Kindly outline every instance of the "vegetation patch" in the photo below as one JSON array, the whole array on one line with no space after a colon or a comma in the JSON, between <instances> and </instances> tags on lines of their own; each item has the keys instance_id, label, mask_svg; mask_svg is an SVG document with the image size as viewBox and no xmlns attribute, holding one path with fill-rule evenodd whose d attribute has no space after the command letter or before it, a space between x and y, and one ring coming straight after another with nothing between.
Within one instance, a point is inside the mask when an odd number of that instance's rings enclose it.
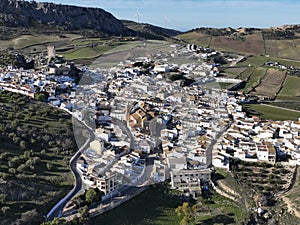
<instances>
[{"instance_id":1,"label":"vegetation patch","mask_svg":"<svg viewBox=\"0 0 300 225\"><path fill-rule=\"evenodd\" d=\"M43 220L43 215L47 214L51 207L69 191L73 188L73 177L69 170L69 160L77 150L72 130L72 125L70 116L58 109L54 109L46 104L35 101L23 96L7 92L0 92L0 105L1 111L0 118L1 122L0 127L0 139L1 143L0 152L0 192L2 195L2 201L0 201L0 207L4 213L0 213L0 220L5 224L36 224L40 224Z\"/></svg>"},{"instance_id":2,"label":"vegetation patch","mask_svg":"<svg viewBox=\"0 0 300 225\"><path fill-rule=\"evenodd\" d=\"M245 67L228 67L230 68L225 68L224 71L226 74L230 74L231 76L235 78L239 78L240 80L241 74L242 74L249 68Z\"/></svg>"},{"instance_id":3,"label":"vegetation patch","mask_svg":"<svg viewBox=\"0 0 300 225\"><path fill-rule=\"evenodd\" d=\"M249 116L258 116L263 119L270 120L293 120L297 121L300 117L300 112L297 112L286 109L282 109L274 107L270 106L272 105L251 104L247 104L243 105L243 108Z\"/></svg>"},{"instance_id":4,"label":"vegetation patch","mask_svg":"<svg viewBox=\"0 0 300 225\"><path fill-rule=\"evenodd\" d=\"M247 81L247 83L244 89L245 92L248 93L252 91L253 91L254 87L255 87L259 84L261 79L265 76L267 69L263 67L258 67L252 72Z\"/></svg>"},{"instance_id":5,"label":"vegetation patch","mask_svg":"<svg viewBox=\"0 0 300 225\"><path fill-rule=\"evenodd\" d=\"M270 104L270 105L283 108L294 110L300 111L300 103L298 102L273 102L268 104Z\"/></svg>"},{"instance_id":6,"label":"vegetation patch","mask_svg":"<svg viewBox=\"0 0 300 225\"><path fill-rule=\"evenodd\" d=\"M84 47L74 51L70 53L67 53L61 54L68 60L82 59L89 58L95 58L108 51L112 49L114 47L105 45L104 46L88 47Z\"/></svg>"},{"instance_id":7,"label":"vegetation patch","mask_svg":"<svg viewBox=\"0 0 300 225\"><path fill-rule=\"evenodd\" d=\"M295 99L300 100L300 77L288 76L285 81L283 89L280 92L277 98L278 99L288 100L289 99L293 100Z\"/></svg>"}]
</instances>

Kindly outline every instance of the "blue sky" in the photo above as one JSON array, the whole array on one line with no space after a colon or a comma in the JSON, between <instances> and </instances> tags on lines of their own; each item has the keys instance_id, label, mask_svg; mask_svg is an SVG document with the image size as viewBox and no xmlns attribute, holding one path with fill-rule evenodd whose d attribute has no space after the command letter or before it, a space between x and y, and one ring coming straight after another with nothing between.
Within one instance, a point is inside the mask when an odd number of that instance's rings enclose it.
<instances>
[{"instance_id":1,"label":"blue sky","mask_svg":"<svg viewBox=\"0 0 300 225\"><path fill-rule=\"evenodd\" d=\"M280 26L286 24L300 24L300 0L254 0L250 1L244 0L36 0L41 1L65 4L93 7L100 7L110 12L119 19L137 20L136 12L138 8L141 15L140 22L146 22L152 24L185 31L193 28L202 27L228 27L230 26L235 28L240 27L263 27Z\"/></svg>"}]
</instances>

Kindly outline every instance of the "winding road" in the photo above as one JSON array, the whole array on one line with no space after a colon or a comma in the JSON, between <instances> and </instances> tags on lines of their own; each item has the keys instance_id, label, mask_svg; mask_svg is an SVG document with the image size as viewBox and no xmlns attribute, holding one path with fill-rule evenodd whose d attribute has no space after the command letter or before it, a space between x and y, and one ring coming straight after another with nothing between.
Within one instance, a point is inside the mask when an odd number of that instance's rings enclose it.
<instances>
[{"instance_id":1,"label":"winding road","mask_svg":"<svg viewBox=\"0 0 300 225\"><path fill-rule=\"evenodd\" d=\"M87 128L89 133L89 137L84 144L76 153L71 159L70 162L70 167L73 174L75 178L75 182L74 187L68 194L55 205L47 215L46 217L46 221L52 221L54 218L62 216L62 212L67 203L81 190L82 186L82 180L80 175L77 169L76 164L82 153L88 148L91 141L95 139L95 135L93 131L86 124L82 122L79 122L82 124Z\"/></svg>"}]
</instances>

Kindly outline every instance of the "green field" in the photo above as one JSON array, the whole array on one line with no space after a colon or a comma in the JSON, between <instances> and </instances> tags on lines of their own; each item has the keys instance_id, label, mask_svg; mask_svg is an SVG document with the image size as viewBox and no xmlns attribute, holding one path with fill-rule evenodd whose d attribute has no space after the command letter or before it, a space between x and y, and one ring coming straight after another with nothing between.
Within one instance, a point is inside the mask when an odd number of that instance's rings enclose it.
<instances>
[{"instance_id":1,"label":"green field","mask_svg":"<svg viewBox=\"0 0 300 225\"><path fill-rule=\"evenodd\" d=\"M255 67L248 67L245 71L241 73L239 77L236 78L243 80L247 80L250 75L252 74L255 69Z\"/></svg>"},{"instance_id":2,"label":"green field","mask_svg":"<svg viewBox=\"0 0 300 225\"><path fill-rule=\"evenodd\" d=\"M284 102L276 102L268 103L271 105L283 108L295 110L300 111L300 102L286 101L282 101Z\"/></svg>"},{"instance_id":3,"label":"green field","mask_svg":"<svg viewBox=\"0 0 300 225\"><path fill-rule=\"evenodd\" d=\"M74 51L70 53L65 53L61 54L67 59L65 60L85 59L94 58L98 57L104 53L114 48L113 46L109 46L103 45L105 46L88 47L84 47Z\"/></svg>"},{"instance_id":4,"label":"green field","mask_svg":"<svg viewBox=\"0 0 300 225\"><path fill-rule=\"evenodd\" d=\"M285 81L283 89L280 92L277 98L277 99L288 100L300 100L300 77L290 76L288 76Z\"/></svg>"},{"instance_id":5,"label":"green field","mask_svg":"<svg viewBox=\"0 0 300 225\"><path fill-rule=\"evenodd\" d=\"M211 83L206 83L202 85L207 88L222 89L227 89L235 85L236 84L231 83L221 82L209 82Z\"/></svg>"},{"instance_id":6,"label":"green field","mask_svg":"<svg viewBox=\"0 0 300 225\"><path fill-rule=\"evenodd\" d=\"M166 194L163 193L163 189L159 188L150 188L136 197L111 211L108 212L95 218L92 218L90 224L95 225L103 224L108 225L133 225L137 224L142 225L148 225L152 224L161 225L168 225L179 224L179 219L175 212L175 210L182 202L176 199L169 198Z\"/></svg>"},{"instance_id":7,"label":"green field","mask_svg":"<svg viewBox=\"0 0 300 225\"><path fill-rule=\"evenodd\" d=\"M243 108L247 110L245 111L248 111L250 115L254 115L258 116L263 119L272 120L298 120L300 117L300 112L296 112L288 110L277 108L270 106L266 105L254 104L250 104L252 105L246 104L248 105L243 105Z\"/></svg>"},{"instance_id":8,"label":"green field","mask_svg":"<svg viewBox=\"0 0 300 225\"><path fill-rule=\"evenodd\" d=\"M250 76L244 89L245 92L247 93L251 91L253 87L257 86L262 78L265 76L267 69L263 67L259 67L257 68L256 68Z\"/></svg>"},{"instance_id":9,"label":"green field","mask_svg":"<svg viewBox=\"0 0 300 225\"><path fill-rule=\"evenodd\" d=\"M264 65L265 62L269 61L269 58L268 58L264 56L255 55L253 56L248 57L245 61L241 62L240 62L236 65L241 66L250 66L248 65L256 67Z\"/></svg>"},{"instance_id":10,"label":"green field","mask_svg":"<svg viewBox=\"0 0 300 225\"><path fill-rule=\"evenodd\" d=\"M174 210L183 203L177 197L164 193L166 191L160 186L152 187L133 199L127 202L111 211L90 220L90 225L97 225L101 224L106 225L113 225L117 224L122 225L176 225L180 224L180 219ZM245 219L245 215L239 205L239 204L217 194L213 194L210 200L204 199L200 197L199 198L195 205L197 209L195 216L197 224L209 225L224 222L227 224L239 224Z\"/></svg>"},{"instance_id":11,"label":"green field","mask_svg":"<svg viewBox=\"0 0 300 225\"><path fill-rule=\"evenodd\" d=\"M242 74L250 68L246 67L228 67L230 68L225 68L224 71L225 72L227 76L225 77L236 78L240 79L241 75Z\"/></svg>"},{"instance_id":12,"label":"green field","mask_svg":"<svg viewBox=\"0 0 300 225\"><path fill-rule=\"evenodd\" d=\"M68 34L63 37L61 37L57 35L23 35L19 37L10 40L4 41L0 41L0 47L2 48L6 48L10 47L16 49L21 49L36 45L40 45L45 45L49 43L53 43L63 41L70 42L78 38L82 37L82 36L74 34ZM46 47L44 46L44 47L46 51Z\"/></svg>"}]
</instances>

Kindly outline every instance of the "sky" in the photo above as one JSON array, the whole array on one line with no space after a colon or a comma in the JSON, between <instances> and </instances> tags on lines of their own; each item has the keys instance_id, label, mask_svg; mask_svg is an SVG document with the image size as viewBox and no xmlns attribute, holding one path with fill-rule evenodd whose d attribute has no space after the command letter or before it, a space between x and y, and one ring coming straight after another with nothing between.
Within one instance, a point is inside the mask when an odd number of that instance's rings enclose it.
<instances>
[{"instance_id":1,"label":"sky","mask_svg":"<svg viewBox=\"0 0 300 225\"><path fill-rule=\"evenodd\" d=\"M199 27L231 27L235 28L242 27L256 27L261 28L279 26L287 24L300 24L300 1L298 0L210 0L36 0L42 2L49 2L90 7L99 7L111 13L116 17L120 19L126 19L138 21L137 11L140 13L139 21L169 28L185 31Z\"/></svg>"}]
</instances>

